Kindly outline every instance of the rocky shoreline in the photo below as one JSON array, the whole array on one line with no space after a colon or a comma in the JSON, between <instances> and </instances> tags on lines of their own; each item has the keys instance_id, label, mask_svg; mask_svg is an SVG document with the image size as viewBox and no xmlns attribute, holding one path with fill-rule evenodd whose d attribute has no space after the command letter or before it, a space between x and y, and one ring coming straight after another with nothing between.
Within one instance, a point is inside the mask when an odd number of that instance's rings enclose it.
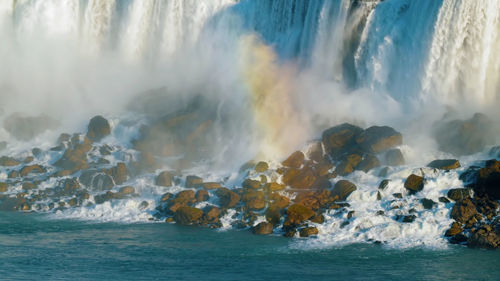
<instances>
[{"instance_id":1,"label":"rocky shoreline","mask_svg":"<svg viewBox=\"0 0 500 281\"><path fill-rule=\"evenodd\" d=\"M7 176L0 178L0 211L28 211L51 212L140 196L135 187L129 184L130 180L144 174L155 174L155 186L166 187L182 186L180 191L163 193L156 201L150 220L218 228L223 226L222 218L226 216L233 218L231 227L250 230L256 234L279 234L289 237L306 237L319 235L318 225L325 223L325 211L345 218L340 227L348 226L357 211L350 208L349 196L359 188L345 177L353 173L376 171L381 180L378 186L372 186L378 200L400 203L426 189L426 173L411 173L404 182L404 192L388 195L383 192L391 180L389 173L392 167L404 165L405 159L399 147L403 144L403 135L389 126L373 126L365 129L348 123L338 125L324 131L320 140L310 143L301 151L295 151L280 163L252 161L242 166L239 172L242 179L237 185L227 186L225 181L208 181L196 175L185 174L181 168L174 170L162 170L161 157L152 153L152 146L166 156L172 151L171 142L160 148L152 141L157 135L157 128L174 131L186 127L186 122L193 124L191 132L185 133L186 140L174 139L187 150L201 143L206 132L210 130L211 122L186 113L164 119L142 129L141 137L133 142L137 155L127 154L123 148L102 142L112 131L110 123L100 115L90 120L86 134L62 134L54 147L46 151L34 147L26 158L0 156L0 172ZM471 166L459 176L466 188L450 188L446 196L441 196L437 202L427 198L419 198L422 209L431 210L438 204L450 204L450 216L454 221L443 235L452 243L484 248L498 248L500 244L500 218L499 214L500 186L500 160L485 160L481 166ZM488 122L486 117L476 114L472 119L451 121L440 125L441 134L453 135L453 143L445 136L436 136L438 143L457 155L481 151L489 143L478 135ZM424 168L444 172L460 168L460 162L455 159L436 159ZM402 224L413 223L420 215L414 208L394 215L392 219ZM123 160L112 164L105 156L119 154ZM498 158L500 149L496 146L490 151L491 158ZM48 165L40 164L50 156L56 159ZM146 200L138 206L143 209L152 208ZM372 215L385 215L382 209ZM394 210L400 207L391 205Z\"/></svg>"}]
</instances>

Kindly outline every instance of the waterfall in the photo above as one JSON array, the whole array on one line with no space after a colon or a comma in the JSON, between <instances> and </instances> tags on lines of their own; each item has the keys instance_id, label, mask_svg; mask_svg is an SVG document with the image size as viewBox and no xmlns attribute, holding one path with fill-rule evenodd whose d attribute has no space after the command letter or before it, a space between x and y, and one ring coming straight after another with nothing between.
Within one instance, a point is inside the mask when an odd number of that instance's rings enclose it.
<instances>
[{"instance_id":1,"label":"waterfall","mask_svg":"<svg viewBox=\"0 0 500 281\"><path fill-rule=\"evenodd\" d=\"M459 105L464 103L482 106L498 103L500 88L500 1L444 0L443 5L440 9L431 46L429 60L423 81L423 89L427 97L432 97L441 102L452 105Z\"/></svg>"}]
</instances>

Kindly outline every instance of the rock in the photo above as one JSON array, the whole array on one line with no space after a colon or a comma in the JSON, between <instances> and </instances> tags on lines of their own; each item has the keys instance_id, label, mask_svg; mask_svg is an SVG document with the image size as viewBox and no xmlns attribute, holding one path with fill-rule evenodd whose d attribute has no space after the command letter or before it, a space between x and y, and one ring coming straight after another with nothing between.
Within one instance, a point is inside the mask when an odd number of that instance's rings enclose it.
<instances>
[{"instance_id":1,"label":"rock","mask_svg":"<svg viewBox=\"0 0 500 281\"><path fill-rule=\"evenodd\" d=\"M420 200L421 204L423 205L424 209L432 209L436 204L433 200L425 198L424 198Z\"/></svg>"},{"instance_id":2,"label":"rock","mask_svg":"<svg viewBox=\"0 0 500 281\"><path fill-rule=\"evenodd\" d=\"M207 201L210 197L208 191L201 189L203 190L198 190L195 195L196 201L197 202L202 202Z\"/></svg>"},{"instance_id":3,"label":"rock","mask_svg":"<svg viewBox=\"0 0 500 281\"><path fill-rule=\"evenodd\" d=\"M21 169L20 174L21 177L26 177L28 174L33 173L43 173L47 171L41 166L39 165L28 165L30 166L26 166Z\"/></svg>"},{"instance_id":4,"label":"rock","mask_svg":"<svg viewBox=\"0 0 500 281\"><path fill-rule=\"evenodd\" d=\"M321 214L317 214L311 218L311 222L321 224L325 222L325 217Z\"/></svg>"},{"instance_id":5,"label":"rock","mask_svg":"<svg viewBox=\"0 0 500 281\"><path fill-rule=\"evenodd\" d=\"M306 189L311 188L316 181L316 177L314 172L309 168L305 168L300 170L292 168L286 171L282 178L283 183L295 189Z\"/></svg>"},{"instance_id":6,"label":"rock","mask_svg":"<svg viewBox=\"0 0 500 281\"><path fill-rule=\"evenodd\" d=\"M87 135L88 139L94 142L99 141L103 138L107 136L111 133L111 128L109 122L103 117L99 115L94 117L90 120L88 127Z\"/></svg>"},{"instance_id":7,"label":"rock","mask_svg":"<svg viewBox=\"0 0 500 281\"><path fill-rule=\"evenodd\" d=\"M162 195L160 199L160 202L166 202L170 199L174 197L172 193L166 193Z\"/></svg>"},{"instance_id":8,"label":"rock","mask_svg":"<svg viewBox=\"0 0 500 281\"><path fill-rule=\"evenodd\" d=\"M354 184L349 181L345 180L339 180L335 185L332 191L332 196L337 196L339 201L345 201L349 195L357 189L357 188Z\"/></svg>"},{"instance_id":9,"label":"rock","mask_svg":"<svg viewBox=\"0 0 500 281\"><path fill-rule=\"evenodd\" d=\"M0 182L0 192L4 192L8 191L8 186L9 186L8 184L4 182Z\"/></svg>"},{"instance_id":10,"label":"rock","mask_svg":"<svg viewBox=\"0 0 500 281\"><path fill-rule=\"evenodd\" d=\"M39 148L33 148L32 150L32 154L36 157L42 156L40 155L44 152Z\"/></svg>"},{"instance_id":11,"label":"rock","mask_svg":"<svg viewBox=\"0 0 500 281\"><path fill-rule=\"evenodd\" d=\"M403 220L401 220L405 223L411 223L415 221L416 217L415 215L405 215L407 216L403 216Z\"/></svg>"},{"instance_id":12,"label":"rock","mask_svg":"<svg viewBox=\"0 0 500 281\"><path fill-rule=\"evenodd\" d=\"M264 185L264 190L269 191L267 192L271 192L283 190L287 187L285 185L276 183L275 182L271 182Z\"/></svg>"},{"instance_id":13,"label":"rock","mask_svg":"<svg viewBox=\"0 0 500 281\"><path fill-rule=\"evenodd\" d=\"M265 196L264 192L260 191L251 191L244 193L241 198L242 201L245 202L245 206L249 209L252 210L260 210L265 208L266 206Z\"/></svg>"},{"instance_id":14,"label":"rock","mask_svg":"<svg viewBox=\"0 0 500 281\"><path fill-rule=\"evenodd\" d=\"M403 197L402 193L393 193L393 195L392 193L393 197L400 199L404 198Z\"/></svg>"},{"instance_id":15,"label":"rock","mask_svg":"<svg viewBox=\"0 0 500 281\"><path fill-rule=\"evenodd\" d=\"M424 178L420 176L414 175L416 174L411 174L406 180L404 184L404 186L408 191L409 189L410 194L412 194L416 193L420 191L424 188Z\"/></svg>"},{"instance_id":16,"label":"rock","mask_svg":"<svg viewBox=\"0 0 500 281\"><path fill-rule=\"evenodd\" d=\"M335 172L339 175L344 176L354 172L355 167L362 161L362 157L358 154L350 154L345 157L339 164L336 168Z\"/></svg>"},{"instance_id":17,"label":"rock","mask_svg":"<svg viewBox=\"0 0 500 281\"><path fill-rule=\"evenodd\" d=\"M186 225L197 223L199 222L203 215L203 211L200 209L192 207L186 206L182 206L176 210L174 216L174 220L178 223Z\"/></svg>"},{"instance_id":18,"label":"rock","mask_svg":"<svg viewBox=\"0 0 500 281\"><path fill-rule=\"evenodd\" d=\"M308 237L313 235L317 235L319 232L317 228L315 227L308 227L304 228L299 231L300 237Z\"/></svg>"},{"instance_id":19,"label":"rock","mask_svg":"<svg viewBox=\"0 0 500 281\"><path fill-rule=\"evenodd\" d=\"M450 189L447 194L447 197L455 201L460 201L464 199L469 198L471 197L471 193L470 189L464 188L459 188L455 189Z\"/></svg>"},{"instance_id":20,"label":"rock","mask_svg":"<svg viewBox=\"0 0 500 281\"><path fill-rule=\"evenodd\" d=\"M191 204L195 202L195 192L192 190L183 190L185 191L180 191L180 192L176 194L174 201L174 202L178 203L187 204Z\"/></svg>"},{"instance_id":21,"label":"rock","mask_svg":"<svg viewBox=\"0 0 500 281\"><path fill-rule=\"evenodd\" d=\"M59 196L70 196L74 194L80 189L80 185L78 181L73 178L69 178L59 181L57 186L56 189L56 194Z\"/></svg>"},{"instance_id":22,"label":"rock","mask_svg":"<svg viewBox=\"0 0 500 281\"><path fill-rule=\"evenodd\" d=\"M439 197L439 202L444 203L450 203L451 201L445 197Z\"/></svg>"},{"instance_id":23,"label":"rock","mask_svg":"<svg viewBox=\"0 0 500 281\"><path fill-rule=\"evenodd\" d=\"M0 166L8 166L6 167L16 166L22 163L21 162L11 157L3 156L1 157L0 158Z\"/></svg>"},{"instance_id":24,"label":"rock","mask_svg":"<svg viewBox=\"0 0 500 281\"><path fill-rule=\"evenodd\" d=\"M219 198L219 203L222 208L232 208L236 206L240 200L240 196L236 193L226 188L219 188L221 189L217 189L216 193Z\"/></svg>"},{"instance_id":25,"label":"rock","mask_svg":"<svg viewBox=\"0 0 500 281\"><path fill-rule=\"evenodd\" d=\"M454 221L450 229L447 230L445 234L446 237L452 237L463 232L463 228L461 227L459 223L455 222Z\"/></svg>"},{"instance_id":26,"label":"rock","mask_svg":"<svg viewBox=\"0 0 500 281\"><path fill-rule=\"evenodd\" d=\"M249 179L245 179L242 184L242 187L248 189L259 189L261 186L261 182L256 180Z\"/></svg>"},{"instance_id":27,"label":"rock","mask_svg":"<svg viewBox=\"0 0 500 281\"><path fill-rule=\"evenodd\" d=\"M22 189L24 190L28 190L35 189L36 187L36 185L34 183L30 182L25 182L24 184L23 182Z\"/></svg>"},{"instance_id":28,"label":"rock","mask_svg":"<svg viewBox=\"0 0 500 281\"><path fill-rule=\"evenodd\" d=\"M111 175L114 180L115 184L120 185L124 183L127 180L128 176L128 171L125 163L121 162L119 163L117 163L117 165L109 170L109 174Z\"/></svg>"},{"instance_id":29,"label":"rock","mask_svg":"<svg viewBox=\"0 0 500 281\"><path fill-rule=\"evenodd\" d=\"M92 149L92 145L84 142L84 143L74 145L73 148L68 148L63 155L54 165L62 168L66 170L70 170L73 173L80 170L84 170L88 168L87 157L87 153Z\"/></svg>"},{"instance_id":30,"label":"rock","mask_svg":"<svg viewBox=\"0 0 500 281\"><path fill-rule=\"evenodd\" d=\"M435 160L431 162L427 165L428 167L443 170L451 170L459 168L461 166L458 160L454 159L443 159L441 160Z\"/></svg>"},{"instance_id":31,"label":"rock","mask_svg":"<svg viewBox=\"0 0 500 281\"><path fill-rule=\"evenodd\" d=\"M380 190L385 190L387 187L390 181L389 179L385 179L381 181L378 188Z\"/></svg>"},{"instance_id":32,"label":"rock","mask_svg":"<svg viewBox=\"0 0 500 281\"><path fill-rule=\"evenodd\" d=\"M313 210L304 206L300 204L293 204L288 208L287 212L287 216L284 225L285 226L299 225L300 224L314 216L315 214Z\"/></svg>"},{"instance_id":33,"label":"rock","mask_svg":"<svg viewBox=\"0 0 500 281\"><path fill-rule=\"evenodd\" d=\"M485 162L485 167L480 169L477 175L477 180L474 186L474 191L477 195L481 196L486 194L491 199L496 200L500 200L500 161L494 160L489 160Z\"/></svg>"},{"instance_id":34,"label":"rock","mask_svg":"<svg viewBox=\"0 0 500 281\"><path fill-rule=\"evenodd\" d=\"M439 123L434 126L434 136L439 146L439 149L445 152L451 153L457 156L468 155L482 151L488 144L493 144L495 140L494 127L493 129L494 123L485 114L476 113L471 119L465 120L455 120Z\"/></svg>"},{"instance_id":35,"label":"rock","mask_svg":"<svg viewBox=\"0 0 500 281\"><path fill-rule=\"evenodd\" d=\"M78 179L80 183L90 190L95 191L103 191L113 189L114 185L113 179L108 175L102 172L95 170L87 170L82 173Z\"/></svg>"},{"instance_id":36,"label":"rock","mask_svg":"<svg viewBox=\"0 0 500 281\"><path fill-rule=\"evenodd\" d=\"M265 211L266 220L273 225L277 225L280 224L281 218L281 213L283 209L277 206L271 206Z\"/></svg>"},{"instance_id":37,"label":"rock","mask_svg":"<svg viewBox=\"0 0 500 281\"><path fill-rule=\"evenodd\" d=\"M484 248L495 249L500 247L500 235L494 232L489 225L483 225L475 232L471 236L467 242L467 246L475 248Z\"/></svg>"},{"instance_id":38,"label":"rock","mask_svg":"<svg viewBox=\"0 0 500 281\"><path fill-rule=\"evenodd\" d=\"M202 183L201 185L204 189L208 190L212 190L217 189L222 187L222 185L220 183L216 182L204 182L206 183Z\"/></svg>"},{"instance_id":39,"label":"rock","mask_svg":"<svg viewBox=\"0 0 500 281\"><path fill-rule=\"evenodd\" d=\"M302 165L305 159L305 155L300 151L295 151L297 152L292 153L287 159L282 162L282 165L286 167L299 169Z\"/></svg>"},{"instance_id":40,"label":"rock","mask_svg":"<svg viewBox=\"0 0 500 281\"><path fill-rule=\"evenodd\" d=\"M262 161L258 162L255 166L254 170L258 173L262 173L268 170L269 169L269 165L265 162Z\"/></svg>"},{"instance_id":41,"label":"rock","mask_svg":"<svg viewBox=\"0 0 500 281\"><path fill-rule=\"evenodd\" d=\"M44 132L48 130L54 129L59 126L59 122L44 114L37 116L25 116L19 113L14 113L6 118L3 123L3 127L8 133L14 137L19 140L26 141L30 140Z\"/></svg>"},{"instance_id":42,"label":"rock","mask_svg":"<svg viewBox=\"0 0 500 281\"><path fill-rule=\"evenodd\" d=\"M186 177L186 188L194 188L199 186L203 183L203 179L197 176L191 175L190 175Z\"/></svg>"},{"instance_id":43,"label":"rock","mask_svg":"<svg viewBox=\"0 0 500 281\"><path fill-rule=\"evenodd\" d=\"M147 209L149 207L149 203L147 201L143 201L139 204L138 209L143 211Z\"/></svg>"},{"instance_id":44,"label":"rock","mask_svg":"<svg viewBox=\"0 0 500 281\"><path fill-rule=\"evenodd\" d=\"M158 176L156 179L156 185L161 186L167 187L171 187L172 186L173 176L169 171L162 171Z\"/></svg>"},{"instance_id":45,"label":"rock","mask_svg":"<svg viewBox=\"0 0 500 281\"><path fill-rule=\"evenodd\" d=\"M324 154L323 151L322 143L318 141L318 142L311 143L306 154L307 158L314 161L318 163L322 162L324 158L323 155Z\"/></svg>"},{"instance_id":46,"label":"rock","mask_svg":"<svg viewBox=\"0 0 500 281\"><path fill-rule=\"evenodd\" d=\"M204 211L203 220L207 223L215 223L219 222L219 220L221 213L220 209L214 206L210 206L204 209Z\"/></svg>"},{"instance_id":47,"label":"rock","mask_svg":"<svg viewBox=\"0 0 500 281\"><path fill-rule=\"evenodd\" d=\"M394 147L402 144L402 135L398 132L392 128L387 126L372 126L361 133L356 139L356 143L365 151L371 153L379 153L387 150Z\"/></svg>"},{"instance_id":48,"label":"rock","mask_svg":"<svg viewBox=\"0 0 500 281\"><path fill-rule=\"evenodd\" d=\"M471 218L477 214L476 208L472 201L469 199L464 199L464 200L457 202L453 207L451 213L451 218L455 219L458 222L465 223Z\"/></svg>"},{"instance_id":49,"label":"rock","mask_svg":"<svg viewBox=\"0 0 500 281\"><path fill-rule=\"evenodd\" d=\"M385 164L389 166L400 166L405 164L405 160L403 155L400 149L391 149L387 151L385 155Z\"/></svg>"},{"instance_id":50,"label":"rock","mask_svg":"<svg viewBox=\"0 0 500 281\"><path fill-rule=\"evenodd\" d=\"M271 201L270 208L272 207L276 207L280 209L284 209L285 208L290 204L290 200L288 197L280 195L281 194L275 193L271 193L269 196L269 200Z\"/></svg>"},{"instance_id":51,"label":"rock","mask_svg":"<svg viewBox=\"0 0 500 281\"><path fill-rule=\"evenodd\" d=\"M359 170L365 172L365 173L369 171L374 168L379 167L381 164L379 160L375 155L371 154L367 154L363 159L355 168L355 170Z\"/></svg>"},{"instance_id":52,"label":"rock","mask_svg":"<svg viewBox=\"0 0 500 281\"><path fill-rule=\"evenodd\" d=\"M135 190L132 186L125 186L121 188L120 188L119 192L126 195L132 194L136 191Z\"/></svg>"},{"instance_id":53,"label":"rock","mask_svg":"<svg viewBox=\"0 0 500 281\"><path fill-rule=\"evenodd\" d=\"M262 235L267 235L272 233L273 231L273 226L271 223L265 222L261 222L252 228L252 232L253 234Z\"/></svg>"},{"instance_id":54,"label":"rock","mask_svg":"<svg viewBox=\"0 0 500 281\"><path fill-rule=\"evenodd\" d=\"M390 169L389 167L385 167L381 169L378 174L379 177L387 177L388 173L389 173Z\"/></svg>"},{"instance_id":55,"label":"rock","mask_svg":"<svg viewBox=\"0 0 500 281\"><path fill-rule=\"evenodd\" d=\"M345 152L351 149L352 146L356 144L356 139L363 131L363 129L353 125L346 123L333 127L323 132L322 136L322 140L325 150L332 158L336 160L340 158L343 154Z\"/></svg>"}]
</instances>

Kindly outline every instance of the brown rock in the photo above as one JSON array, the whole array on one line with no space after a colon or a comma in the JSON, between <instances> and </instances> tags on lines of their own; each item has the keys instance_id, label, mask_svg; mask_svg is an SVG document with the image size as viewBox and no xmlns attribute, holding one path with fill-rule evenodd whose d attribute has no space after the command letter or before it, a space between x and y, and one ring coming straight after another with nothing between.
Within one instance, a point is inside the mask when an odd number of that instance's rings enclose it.
<instances>
[{"instance_id":1,"label":"brown rock","mask_svg":"<svg viewBox=\"0 0 500 281\"><path fill-rule=\"evenodd\" d=\"M301 167L305 159L305 158L304 154L300 151L295 151L297 152L292 153L287 159L282 162L282 165L286 167L292 168L296 168L297 169Z\"/></svg>"},{"instance_id":2,"label":"brown rock","mask_svg":"<svg viewBox=\"0 0 500 281\"><path fill-rule=\"evenodd\" d=\"M215 182L204 182L206 183L202 183L202 187L207 190L212 190L221 188L223 186L219 183Z\"/></svg>"},{"instance_id":3,"label":"brown rock","mask_svg":"<svg viewBox=\"0 0 500 281\"><path fill-rule=\"evenodd\" d=\"M424 188L424 178L420 176L414 175L416 174L411 174L406 180L404 184L404 186L408 191L409 189L410 194L412 194L416 193L420 191Z\"/></svg>"},{"instance_id":4,"label":"brown rock","mask_svg":"<svg viewBox=\"0 0 500 281\"><path fill-rule=\"evenodd\" d=\"M28 190L35 189L36 187L36 185L34 183L30 182L25 182L24 184L23 182L22 189L24 190Z\"/></svg>"},{"instance_id":5,"label":"brown rock","mask_svg":"<svg viewBox=\"0 0 500 281\"><path fill-rule=\"evenodd\" d=\"M117 163L117 165L115 167L111 168L109 172L113 179L115 183L115 184L120 185L124 183L127 180L128 176L128 171L125 163L121 162L119 163Z\"/></svg>"},{"instance_id":6,"label":"brown rock","mask_svg":"<svg viewBox=\"0 0 500 281\"><path fill-rule=\"evenodd\" d=\"M180 203L191 204L195 202L196 201L195 196L195 192L192 190L185 190L178 193L177 194L174 200L175 202Z\"/></svg>"},{"instance_id":7,"label":"brown rock","mask_svg":"<svg viewBox=\"0 0 500 281\"><path fill-rule=\"evenodd\" d=\"M500 235L494 232L489 225L484 225L473 233L469 239L468 238L467 244L469 247L478 248L484 248L495 249L500 247Z\"/></svg>"},{"instance_id":8,"label":"brown rock","mask_svg":"<svg viewBox=\"0 0 500 281\"><path fill-rule=\"evenodd\" d=\"M240 200L240 196L236 193L226 188L221 188L216 191L216 193L219 198L219 203L222 208L232 208L237 205Z\"/></svg>"},{"instance_id":9,"label":"brown rock","mask_svg":"<svg viewBox=\"0 0 500 281\"><path fill-rule=\"evenodd\" d=\"M271 192L283 190L287 187L286 186L282 184L274 183L276 182L272 182L264 185L264 189L269 192Z\"/></svg>"},{"instance_id":10,"label":"brown rock","mask_svg":"<svg viewBox=\"0 0 500 281\"><path fill-rule=\"evenodd\" d=\"M311 209L299 204L293 204L288 208L287 212L287 216L284 225L289 226L294 225L298 225L309 219L315 215L314 211Z\"/></svg>"},{"instance_id":11,"label":"brown rock","mask_svg":"<svg viewBox=\"0 0 500 281\"><path fill-rule=\"evenodd\" d=\"M318 163L323 161L323 150L322 143L320 142L313 142L309 147L307 153L307 158L314 161Z\"/></svg>"},{"instance_id":12,"label":"brown rock","mask_svg":"<svg viewBox=\"0 0 500 281\"><path fill-rule=\"evenodd\" d=\"M476 194L480 196L487 195L490 199L495 200L500 200L500 161L494 160L486 161L484 168L481 168L477 174L477 179L474 185L474 190Z\"/></svg>"},{"instance_id":13,"label":"brown rock","mask_svg":"<svg viewBox=\"0 0 500 281\"><path fill-rule=\"evenodd\" d=\"M252 228L252 232L253 234L262 235L267 235L272 233L273 231L273 226L271 223L265 222L261 222Z\"/></svg>"},{"instance_id":14,"label":"brown rock","mask_svg":"<svg viewBox=\"0 0 500 281\"><path fill-rule=\"evenodd\" d=\"M339 180L335 185L332 191L332 196L337 196L338 200L343 201L345 201L349 195L357 189L357 188L354 184L349 181L345 180Z\"/></svg>"},{"instance_id":15,"label":"brown rock","mask_svg":"<svg viewBox=\"0 0 500 281\"><path fill-rule=\"evenodd\" d=\"M210 206L210 207L205 208L203 218L207 223L215 223L219 222L219 220L221 213L220 209L214 206Z\"/></svg>"},{"instance_id":16,"label":"brown rock","mask_svg":"<svg viewBox=\"0 0 500 281\"><path fill-rule=\"evenodd\" d=\"M347 156L339 163L339 164L336 168L335 172L339 175L344 176L354 172L355 167L362 161L362 157L358 154L351 154Z\"/></svg>"},{"instance_id":17,"label":"brown rock","mask_svg":"<svg viewBox=\"0 0 500 281\"><path fill-rule=\"evenodd\" d=\"M196 200L196 202L200 202L207 201L209 198L210 197L208 191L202 189L197 191L195 196Z\"/></svg>"},{"instance_id":18,"label":"brown rock","mask_svg":"<svg viewBox=\"0 0 500 281\"><path fill-rule=\"evenodd\" d=\"M172 198L173 198L173 194L171 193L165 193L165 195L164 193L160 199L160 202L165 202Z\"/></svg>"},{"instance_id":19,"label":"brown rock","mask_svg":"<svg viewBox=\"0 0 500 281\"><path fill-rule=\"evenodd\" d=\"M356 144L355 140L363 131L363 129L353 125L346 123L333 127L323 132L322 137L322 141L325 149L328 154L334 159L339 159L343 153L350 149L350 147Z\"/></svg>"},{"instance_id":20,"label":"brown rock","mask_svg":"<svg viewBox=\"0 0 500 281\"><path fill-rule=\"evenodd\" d=\"M428 167L443 170L450 170L459 168L461 166L458 160L454 159L443 159L441 160L435 160L431 162L427 165Z\"/></svg>"},{"instance_id":21,"label":"brown rock","mask_svg":"<svg viewBox=\"0 0 500 281\"><path fill-rule=\"evenodd\" d=\"M120 188L119 192L126 195L132 194L136 191L135 190L132 186L125 186L121 188Z\"/></svg>"},{"instance_id":22,"label":"brown rock","mask_svg":"<svg viewBox=\"0 0 500 281\"><path fill-rule=\"evenodd\" d=\"M0 182L0 192L6 192L8 189L8 184L4 182Z\"/></svg>"},{"instance_id":23,"label":"brown rock","mask_svg":"<svg viewBox=\"0 0 500 281\"><path fill-rule=\"evenodd\" d=\"M203 179L197 176L191 175L190 175L186 177L186 188L194 188L199 186L203 183Z\"/></svg>"},{"instance_id":24,"label":"brown rock","mask_svg":"<svg viewBox=\"0 0 500 281\"><path fill-rule=\"evenodd\" d=\"M319 232L317 228L315 227L308 227L301 229L300 232L299 231L300 237L308 237L312 235L317 235Z\"/></svg>"},{"instance_id":25,"label":"brown rock","mask_svg":"<svg viewBox=\"0 0 500 281\"><path fill-rule=\"evenodd\" d=\"M13 170L8 174L8 178L15 178L19 177L19 172L15 170Z\"/></svg>"},{"instance_id":26,"label":"brown rock","mask_svg":"<svg viewBox=\"0 0 500 281\"><path fill-rule=\"evenodd\" d=\"M266 220L273 225L277 225L280 223L281 219L281 213L283 209L277 206L271 206L266 210L265 214L266 216Z\"/></svg>"},{"instance_id":27,"label":"brown rock","mask_svg":"<svg viewBox=\"0 0 500 281\"><path fill-rule=\"evenodd\" d=\"M156 180L156 185L161 186L168 187L172 186L173 176L169 171L162 171L158 176Z\"/></svg>"},{"instance_id":28,"label":"brown rock","mask_svg":"<svg viewBox=\"0 0 500 281\"><path fill-rule=\"evenodd\" d=\"M271 206L269 207L276 207L282 209L286 208L290 203L290 199L288 197L280 195L281 194L275 193L271 193L269 197L270 202L271 200Z\"/></svg>"},{"instance_id":29,"label":"brown rock","mask_svg":"<svg viewBox=\"0 0 500 281\"><path fill-rule=\"evenodd\" d=\"M356 141L364 151L372 153L379 153L387 150L394 147L402 144L402 137L401 133L397 132L393 128L386 126L372 126L360 134L356 139Z\"/></svg>"},{"instance_id":30,"label":"brown rock","mask_svg":"<svg viewBox=\"0 0 500 281\"><path fill-rule=\"evenodd\" d=\"M452 209L451 214L451 218L455 219L458 222L464 223L477 214L476 208L472 201L469 199L465 199L461 201L456 203Z\"/></svg>"},{"instance_id":31,"label":"brown rock","mask_svg":"<svg viewBox=\"0 0 500 281\"><path fill-rule=\"evenodd\" d=\"M88 128L87 137L92 141L99 141L111 133L111 128L109 122L103 117L99 115L92 118L89 123Z\"/></svg>"},{"instance_id":32,"label":"brown rock","mask_svg":"<svg viewBox=\"0 0 500 281\"><path fill-rule=\"evenodd\" d=\"M1 157L0 158L0 166L8 166L6 167L12 166L16 166L22 163L21 162L11 157L3 156Z\"/></svg>"},{"instance_id":33,"label":"brown rock","mask_svg":"<svg viewBox=\"0 0 500 281\"><path fill-rule=\"evenodd\" d=\"M255 166L255 172L260 173L267 171L269 169L269 165L265 162L262 161L258 162Z\"/></svg>"},{"instance_id":34,"label":"brown rock","mask_svg":"<svg viewBox=\"0 0 500 281\"><path fill-rule=\"evenodd\" d=\"M298 189L306 189L311 188L314 183L315 183L316 179L315 173L309 168L305 167L305 168L301 170L295 169L290 169L284 174L282 179L283 183L293 188Z\"/></svg>"},{"instance_id":35,"label":"brown rock","mask_svg":"<svg viewBox=\"0 0 500 281\"><path fill-rule=\"evenodd\" d=\"M379 160L375 155L371 154L367 154L363 159L357 166L356 164L355 170L359 170L362 171L367 172L374 168L379 167L381 164Z\"/></svg>"},{"instance_id":36,"label":"brown rock","mask_svg":"<svg viewBox=\"0 0 500 281\"><path fill-rule=\"evenodd\" d=\"M178 208L175 212L174 216L174 220L178 223L186 225L197 223L199 222L203 215L203 211L197 208L187 206L183 206Z\"/></svg>"},{"instance_id":37,"label":"brown rock","mask_svg":"<svg viewBox=\"0 0 500 281\"><path fill-rule=\"evenodd\" d=\"M454 189L450 189L447 194L447 197L455 201L460 201L467 198L470 198L471 194L471 193L470 189L464 188L458 188Z\"/></svg>"},{"instance_id":38,"label":"brown rock","mask_svg":"<svg viewBox=\"0 0 500 281\"><path fill-rule=\"evenodd\" d=\"M261 186L261 182L256 180L249 179L245 179L242 184L242 187L248 189L259 189Z\"/></svg>"},{"instance_id":39,"label":"brown rock","mask_svg":"<svg viewBox=\"0 0 500 281\"><path fill-rule=\"evenodd\" d=\"M446 231L445 236L448 237L452 237L463 232L463 228L461 227L459 223L455 222L453 222L452 226Z\"/></svg>"},{"instance_id":40,"label":"brown rock","mask_svg":"<svg viewBox=\"0 0 500 281\"><path fill-rule=\"evenodd\" d=\"M42 166L38 165L28 165L30 166L26 166L21 169L20 174L21 177L24 177L31 173L43 173L46 171Z\"/></svg>"}]
</instances>

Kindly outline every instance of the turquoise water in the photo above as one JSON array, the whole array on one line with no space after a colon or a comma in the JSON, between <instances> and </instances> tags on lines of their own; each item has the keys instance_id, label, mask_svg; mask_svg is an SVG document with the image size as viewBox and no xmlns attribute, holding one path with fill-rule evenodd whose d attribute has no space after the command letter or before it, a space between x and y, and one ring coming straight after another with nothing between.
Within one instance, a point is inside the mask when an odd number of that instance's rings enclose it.
<instances>
[{"instance_id":1,"label":"turquoise water","mask_svg":"<svg viewBox=\"0 0 500 281\"><path fill-rule=\"evenodd\" d=\"M407 250L388 249L377 245L352 245L343 247L318 250L297 249L295 240L274 236L255 236L246 231L222 231L163 223L149 224L88 223L80 221L56 220L47 219L46 215L0 212L0 280L214 280L396 280L400 279L415 280L500 280L500 251L475 250L453 245L449 250L413 249Z\"/></svg>"}]
</instances>

